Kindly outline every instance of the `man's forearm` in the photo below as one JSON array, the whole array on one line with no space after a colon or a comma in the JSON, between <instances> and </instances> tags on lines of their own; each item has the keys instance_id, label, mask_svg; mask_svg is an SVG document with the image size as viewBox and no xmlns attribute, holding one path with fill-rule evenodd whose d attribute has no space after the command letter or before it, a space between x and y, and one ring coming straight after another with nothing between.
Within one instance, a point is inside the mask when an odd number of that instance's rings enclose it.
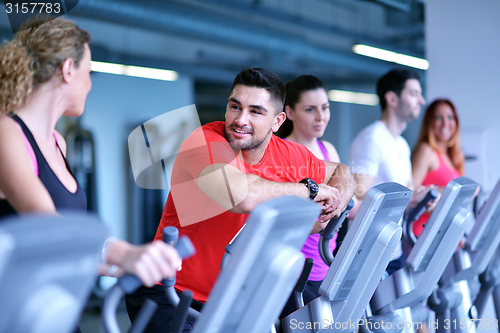
<instances>
[{"instance_id":1,"label":"man's forearm","mask_svg":"<svg viewBox=\"0 0 500 333\"><path fill-rule=\"evenodd\" d=\"M252 211L256 205L267 200L282 196L294 195L305 198L309 198L309 190L304 184L288 182L276 182L264 179L256 175L244 173L230 165L218 164L220 165L212 165L204 169L199 175L197 180L197 184L204 193L223 207L232 212L237 213L248 213Z\"/></svg>"},{"instance_id":2,"label":"man's forearm","mask_svg":"<svg viewBox=\"0 0 500 333\"><path fill-rule=\"evenodd\" d=\"M242 213L249 213L254 207L260 203L277 197L294 195L299 197L308 198L309 194L307 187L300 183L282 182L275 182L264 179L255 175L247 174L248 191L246 196L237 207L237 210L241 210Z\"/></svg>"},{"instance_id":3,"label":"man's forearm","mask_svg":"<svg viewBox=\"0 0 500 333\"><path fill-rule=\"evenodd\" d=\"M327 185L337 188L339 192L342 211L346 207L348 203L352 198L354 194L355 188L355 182L353 177L349 169L346 165L339 163L336 168L329 180L328 179Z\"/></svg>"}]
</instances>

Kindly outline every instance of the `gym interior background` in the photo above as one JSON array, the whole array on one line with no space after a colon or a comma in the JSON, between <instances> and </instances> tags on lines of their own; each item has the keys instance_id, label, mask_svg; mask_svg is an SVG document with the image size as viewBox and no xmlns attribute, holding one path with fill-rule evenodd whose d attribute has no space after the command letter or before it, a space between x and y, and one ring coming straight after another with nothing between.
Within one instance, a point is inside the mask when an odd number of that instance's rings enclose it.
<instances>
[{"instance_id":1,"label":"gym interior background","mask_svg":"<svg viewBox=\"0 0 500 333\"><path fill-rule=\"evenodd\" d=\"M100 73L92 73L93 88L87 99L86 110L78 125L92 133L95 150L95 166L92 171L95 178L95 208L115 236L137 243L148 240L151 228L144 230L141 224L150 223L155 231L166 196L162 192L154 207L156 213L145 216L144 212L150 210L143 203L147 193L138 196L144 199L138 202L128 154L127 137L134 128L146 121L172 110L195 104L202 124L214 120L223 120L228 92L235 75L245 67L264 67L278 74L285 82L299 75L311 74L321 78L328 88L374 94L377 78L396 65L356 54L352 51L353 44L360 43L427 59L430 65L429 70L421 71L424 96L428 102L443 95L454 101L460 114L463 148L469 159L466 164L466 175L482 185L483 197L487 198L500 174L500 148L500 114L497 91L500 86L500 66L497 61L500 50L500 2L496 0L443 0L435 1L413 0L109 0L80 0L78 5L66 16L91 33L93 60L174 70L179 74L176 81L163 81ZM350 142L360 130L380 116L380 106L336 102L331 101L331 122L325 133L325 139L333 143L338 151L342 162L346 162ZM3 40L13 37L5 11L0 10L0 34ZM419 120L410 124L403 135L412 147L415 143L420 125ZM75 123L70 118L58 126L64 131Z\"/></svg>"}]
</instances>

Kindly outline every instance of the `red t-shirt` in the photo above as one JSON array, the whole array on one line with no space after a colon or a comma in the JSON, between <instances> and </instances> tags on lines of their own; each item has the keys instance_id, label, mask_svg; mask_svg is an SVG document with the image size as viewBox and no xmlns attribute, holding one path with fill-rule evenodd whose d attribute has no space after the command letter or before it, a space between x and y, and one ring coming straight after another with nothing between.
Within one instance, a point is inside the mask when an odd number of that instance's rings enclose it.
<instances>
[{"instance_id":1,"label":"red t-shirt","mask_svg":"<svg viewBox=\"0 0 500 333\"><path fill-rule=\"evenodd\" d=\"M205 302L218 276L225 247L242 227L249 215L229 212L210 198L197 187L196 181L201 171L209 165L218 163L229 164L246 173L250 173L272 181L297 183L304 178L310 178L321 184L325 180L326 173L324 162L318 159L304 146L288 141L283 140L273 135L262 159L258 164L250 165L244 162L233 150L225 138L223 121L218 121L203 126L192 133L183 143L173 166L171 188L155 239L161 239L163 229L167 226L177 226L180 235L188 235L196 249L196 254L183 262L182 270L178 272L176 288L181 291L187 289L193 292L194 299Z\"/></svg>"}]
</instances>

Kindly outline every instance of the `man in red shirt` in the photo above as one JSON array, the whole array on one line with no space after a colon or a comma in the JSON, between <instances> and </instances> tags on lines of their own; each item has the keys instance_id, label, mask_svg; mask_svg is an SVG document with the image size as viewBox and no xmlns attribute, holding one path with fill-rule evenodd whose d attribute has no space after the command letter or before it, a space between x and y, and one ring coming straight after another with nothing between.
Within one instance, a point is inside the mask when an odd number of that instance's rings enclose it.
<instances>
[{"instance_id":1,"label":"man in red shirt","mask_svg":"<svg viewBox=\"0 0 500 333\"><path fill-rule=\"evenodd\" d=\"M196 130L184 141L173 167L171 188L155 239L161 239L163 227L176 226L180 234L189 236L197 251L196 255L183 262L183 268L177 275L176 289L180 291L187 289L191 290L196 304L200 305L206 301L211 289L216 281L225 247L242 227L253 208L261 202L284 195L295 195L313 200L322 206L322 212L312 232L320 232L331 218L338 217L354 194L354 181L348 168L343 164L318 160L307 148L293 142L282 140L274 135L286 118L283 108L285 89L279 77L266 69L245 69L237 75L230 92L224 122L220 121L207 124ZM127 299L127 308L133 321L144 298L152 298L158 303L159 307L145 332L168 332L174 309L165 298L161 285L151 289L144 288ZM189 331L193 324L188 320L184 328Z\"/></svg>"}]
</instances>

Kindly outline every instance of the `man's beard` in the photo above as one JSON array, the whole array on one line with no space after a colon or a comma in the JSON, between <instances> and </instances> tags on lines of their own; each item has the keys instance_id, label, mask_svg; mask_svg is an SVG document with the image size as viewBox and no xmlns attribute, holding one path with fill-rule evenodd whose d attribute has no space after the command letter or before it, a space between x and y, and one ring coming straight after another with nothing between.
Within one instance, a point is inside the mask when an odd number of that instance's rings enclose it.
<instances>
[{"instance_id":1,"label":"man's beard","mask_svg":"<svg viewBox=\"0 0 500 333\"><path fill-rule=\"evenodd\" d=\"M250 132L248 129L242 128L234 124L231 124L228 129L225 130L226 139L234 150L251 150L256 148L260 146L264 142L267 137L267 134L262 140L253 136L250 140L244 142L240 142L239 138L232 137L229 130L236 129L240 129L243 131L249 132L252 136L255 132L254 133L253 128ZM268 134L272 131L270 130Z\"/></svg>"}]
</instances>

